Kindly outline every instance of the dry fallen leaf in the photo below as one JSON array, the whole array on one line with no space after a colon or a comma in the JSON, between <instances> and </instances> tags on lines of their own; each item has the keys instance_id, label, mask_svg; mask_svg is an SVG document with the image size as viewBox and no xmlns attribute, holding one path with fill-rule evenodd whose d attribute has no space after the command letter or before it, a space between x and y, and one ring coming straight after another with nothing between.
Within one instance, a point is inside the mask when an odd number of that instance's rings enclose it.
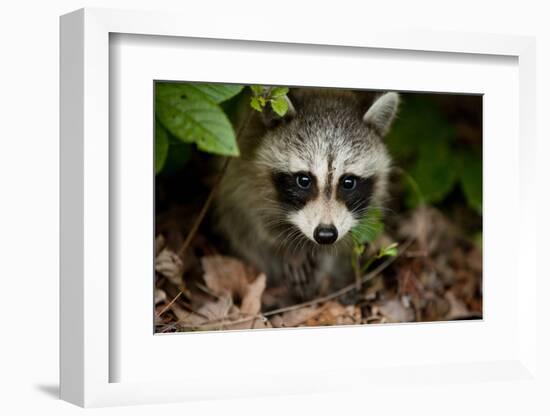
<instances>
[{"instance_id":1,"label":"dry fallen leaf","mask_svg":"<svg viewBox=\"0 0 550 416\"><path fill-rule=\"evenodd\" d=\"M249 315L256 315L260 312L261 308L261 301L263 292L266 286L266 275L262 272L255 280L253 283L249 284L244 296L243 297L241 302L241 306L240 310L242 314Z\"/></svg>"},{"instance_id":2,"label":"dry fallen leaf","mask_svg":"<svg viewBox=\"0 0 550 416\"><path fill-rule=\"evenodd\" d=\"M445 251L449 249L456 237L456 230L445 216L440 211L435 208L426 206L420 206L414 211L410 217L402 222L399 229L399 234L406 238L414 238L417 242L422 250L426 251L431 254L438 252Z\"/></svg>"},{"instance_id":3,"label":"dry fallen leaf","mask_svg":"<svg viewBox=\"0 0 550 416\"><path fill-rule=\"evenodd\" d=\"M345 306L336 301L330 301L323 305L319 314L307 320L305 325L312 326L343 325L358 323L361 321L361 315L360 308L356 307L353 305Z\"/></svg>"},{"instance_id":4,"label":"dry fallen leaf","mask_svg":"<svg viewBox=\"0 0 550 416\"><path fill-rule=\"evenodd\" d=\"M410 308L406 308L399 299L392 299L379 305L378 306L378 310L388 321L396 323L401 322L410 322L415 320L414 311Z\"/></svg>"},{"instance_id":5,"label":"dry fallen leaf","mask_svg":"<svg viewBox=\"0 0 550 416\"><path fill-rule=\"evenodd\" d=\"M449 312L447 314L446 319L450 320L467 318L471 316L471 314L464 302L457 298L452 291L447 291L445 294L445 299L449 302L450 308Z\"/></svg>"},{"instance_id":6,"label":"dry fallen leaf","mask_svg":"<svg viewBox=\"0 0 550 416\"><path fill-rule=\"evenodd\" d=\"M228 295L219 297L215 302L209 302L204 304L197 312L200 315L204 316L207 321L215 321L224 319L228 317L233 306L232 300Z\"/></svg>"},{"instance_id":7,"label":"dry fallen leaf","mask_svg":"<svg viewBox=\"0 0 550 416\"><path fill-rule=\"evenodd\" d=\"M183 327L192 328L201 328L205 326L209 327L204 329L222 329L224 322L232 317L238 316L238 310L233 304L231 299L228 295L224 295L214 301L207 302L203 305L195 312L189 312L174 304L170 307L178 319L178 324Z\"/></svg>"},{"instance_id":8,"label":"dry fallen leaf","mask_svg":"<svg viewBox=\"0 0 550 416\"><path fill-rule=\"evenodd\" d=\"M294 327L304 323L317 315L322 312L323 308L316 306L308 306L288 311L276 317L272 318L272 322L273 326L280 327Z\"/></svg>"},{"instance_id":9,"label":"dry fallen leaf","mask_svg":"<svg viewBox=\"0 0 550 416\"><path fill-rule=\"evenodd\" d=\"M212 290L218 296L228 295L234 300L241 299L240 312L245 315L255 315L259 313L261 308L261 300L266 284L266 275L262 273L257 275L253 269L237 259L231 257L215 255L203 257L201 261L204 272L204 279L208 288Z\"/></svg>"},{"instance_id":10,"label":"dry fallen leaf","mask_svg":"<svg viewBox=\"0 0 550 416\"><path fill-rule=\"evenodd\" d=\"M158 303L165 302L167 298L167 297L166 293L163 290L159 289L155 289L154 295L154 299L155 305L160 304Z\"/></svg>"},{"instance_id":11,"label":"dry fallen leaf","mask_svg":"<svg viewBox=\"0 0 550 416\"><path fill-rule=\"evenodd\" d=\"M266 275L262 273L257 275L254 270L235 258L216 255L202 257L201 261L206 285L215 297L211 299L205 300L192 311L186 311L176 304L171 306L172 311L178 319L177 325L185 329L197 329L204 330L266 328L271 327L271 323L259 315L261 308L261 298L266 286ZM174 270L174 262L168 266L168 258L164 264L163 272L170 272ZM236 305L236 301L240 301L240 305Z\"/></svg>"}]
</instances>

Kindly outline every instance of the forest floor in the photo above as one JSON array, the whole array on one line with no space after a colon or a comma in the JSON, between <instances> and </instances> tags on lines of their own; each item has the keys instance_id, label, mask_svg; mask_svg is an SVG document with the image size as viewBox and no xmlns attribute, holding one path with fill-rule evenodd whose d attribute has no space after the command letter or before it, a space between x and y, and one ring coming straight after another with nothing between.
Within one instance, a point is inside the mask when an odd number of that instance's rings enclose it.
<instances>
[{"instance_id":1,"label":"forest floor","mask_svg":"<svg viewBox=\"0 0 550 416\"><path fill-rule=\"evenodd\" d=\"M181 218L192 218L190 207L179 207L167 211L157 218L155 302L155 328L157 333L195 331L389 323L482 319L482 254L479 245L464 236L448 217L436 208L421 206L395 219L390 232L385 232L369 250L375 254L377 247L398 242L398 256L375 262L362 280L361 286L353 284L337 292L327 293L309 302L291 303L286 287L266 287L266 276L236 258L225 256L215 242L200 230L183 250L185 227L181 226Z\"/></svg>"}]
</instances>

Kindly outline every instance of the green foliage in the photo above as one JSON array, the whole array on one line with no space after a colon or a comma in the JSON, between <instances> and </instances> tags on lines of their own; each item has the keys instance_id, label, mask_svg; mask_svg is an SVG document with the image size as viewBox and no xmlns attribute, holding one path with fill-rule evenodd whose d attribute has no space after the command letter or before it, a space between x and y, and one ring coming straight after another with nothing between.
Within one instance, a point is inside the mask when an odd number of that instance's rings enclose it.
<instances>
[{"instance_id":1,"label":"green foliage","mask_svg":"<svg viewBox=\"0 0 550 416\"><path fill-rule=\"evenodd\" d=\"M417 183L421 193L426 202L435 203L442 201L447 194L451 191L456 180L456 173L455 164L449 144L447 136L440 135L431 143L428 141L420 142L418 158L411 171L411 175ZM409 202L414 195L409 193Z\"/></svg>"},{"instance_id":2,"label":"green foliage","mask_svg":"<svg viewBox=\"0 0 550 416\"><path fill-rule=\"evenodd\" d=\"M194 144L201 151L224 156L239 156L239 150L234 129L229 117L235 118L241 98L245 97L243 85L180 83L159 82L155 86L156 123L155 128L155 173L168 173L177 171L188 160L191 151L190 145ZM257 111L262 112L268 103L279 116L283 116L288 110L287 94L289 89L285 87L273 87L251 86L250 106Z\"/></svg>"},{"instance_id":3,"label":"green foliage","mask_svg":"<svg viewBox=\"0 0 550 416\"><path fill-rule=\"evenodd\" d=\"M462 174L460 179L462 188L465 195L470 206L476 210L480 215L482 212L482 159L480 155L469 153L462 156Z\"/></svg>"},{"instance_id":4,"label":"green foliage","mask_svg":"<svg viewBox=\"0 0 550 416\"><path fill-rule=\"evenodd\" d=\"M399 254L398 247L398 243L393 243L388 246L381 248L378 253L362 261L362 256L365 251L365 246L356 242L353 249L352 254L352 267L354 271L356 279L356 283L360 286L360 281L363 274L367 273L372 264L377 260L387 257L395 257Z\"/></svg>"},{"instance_id":5,"label":"green foliage","mask_svg":"<svg viewBox=\"0 0 550 416\"><path fill-rule=\"evenodd\" d=\"M456 185L460 185L468 203L471 207L481 213L482 199L482 180L481 157L473 149L457 145L457 133L453 125L449 123L435 105L424 97L411 95L405 97L399 116L386 140L391 154L397 159L397 164L404 167L410 174L418 189L414 190L411 181L406 181L407 193L406 199L409 206L414 206L420 203L418 196L420 193L425 203L438 203L443 201Z\"/></svg>"},{"instance_id":6,"label":"green foliage","mask_svg":"<svg viewBox=\"0 0 550 416\"><path fill-rule=\"evenodd\" d=\"M260 96L253 96L250 103L251 107L255 110L259 112L262 112L266 104L266 101L264 97Z\"/></svg>"},{"instance_id":7,"label":"green foliage","mask_svg":"<svg viewBox=\"0 0 550 416\"><path fill-rule=\"evenodd\" d=\"M288 102L283 98L279 98L271 100L271 104L272 108L278 115L282 117L283 116L287 113L289 106L288 107Z\"/></svg>"},{"instance_id":8,"label":"green foliage","mask_svg":"<svg viewBox=\"0 0 550 416\"><path fill-rule=\"evenodd\" d=\"M359 266L360 274L366 273L374 261L380 259L387 257L396 257L398 254L398 243L393 243L388 246L381 248L377 254L373 256L366 260L364 264Z\"/></svg>"},{"instance_id":9,"label":"green foliage","mask_svg":"<svg viewBox=\"0 0 550 416\"><path fill-rule=\"evenodd\" d=\"M386 247L381 249L378 254L377 256L378 258L387 257L393 257L397 256L398 252L398 245L397 243L393 243Z\"/></svg>"},{"instance_id":10,"label":"green foliage","mask_svg":"<svg viewBox=\"0 0 550 416\"><path fill-rule=\"evenodd\" d=\"M170 134L184 143L195 143L200 150L211 153L229 156L238 156L239 152L234 131L231 123L219 104L233 97L242 91L243 87L236 85L205 84L169 83L157 83L155 92L156 114L157 119ZM156 139L156 148L168 153L168 149L164 150L166 139L161 132L160 138ZM160 159L156 167L158 173L163 165Z\"/></svg>"},{"instance_id":11,"label":"green foliage","mask_svg":"<svg viewBox=\"0 0 550 416\"><path fill-rule=\"evenodd\" d=\"M376 208L371 208L367 214L351 231L353 239L356 244L361 245L372 243L383 231L384 227L382 219L382 213L380 209Z\"/></svg>"},{"instance_id":12,"label":"green foliage","mask_svg":"<svg viewBox=\"0 0 550 416\"><path fill-rule=\"evenodd\" d=\"M276 114L282 117L286 114L289 108L288 102L286 96L290 89L286 87L266 87L254 85L250 87L253 94L251 98L250 106L255 110L259 112L263 111L268 103L270 103L271 107Z\"/></svg>"},{"instance_id":13,"label":"green foliage","mask_svg":"<svg viewBox=\"0 0 550 416\"><path fill-rule=\"evenodd\" d=\"M220 84L208 84L186 83L157 83L157 98L175 95L179 97L185 97L192 100L201 101L207 100L213 103L221 103L233 97L242 91L244 87L240 85Z\"/></svg>"},{"instance_id":14,"label":"green foliage","mask_svg":"<svg viewBox=\"0 0 550 416\"><path fill-rule=\"evenodd\" d=\"M362 265L360 263L361 258L365 251L365 245L373 243L377 239L384 229L382 218L382 213L380 209L376 208L369 210L366 217L362 219L358 225L351 230L351 234L353 239L352 259L352 264L357 280L361 277L361 274L367 271L374 260L384 257L397 255L397 244L393 244L385 248L381 249L377 255L370 258Z\"/></svg>"}]
</instances>

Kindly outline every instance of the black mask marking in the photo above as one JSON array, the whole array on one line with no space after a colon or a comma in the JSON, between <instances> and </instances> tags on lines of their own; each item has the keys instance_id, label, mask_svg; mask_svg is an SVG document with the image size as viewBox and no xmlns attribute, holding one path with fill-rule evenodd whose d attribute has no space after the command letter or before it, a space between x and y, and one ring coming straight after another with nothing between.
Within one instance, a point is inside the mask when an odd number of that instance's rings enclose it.
<instances>
[{"instance_id":1,"label":"black mask marking","mask_svg":"<svg viewBox=\"0 0 550 416\"><path fill-rule=\"evenodd\" d=\"M367 178L357 177L354 189L345 189L343 186L343 179L350 175L343 174L339 181L336 198L345 204L349 211L353 213L356 218L358 218L362 216L369 205L375 185L376 178L373 176Z\"/></svg>"},{"instance_id":2,"label":"black mask marking","mask_svg":"<svg viewBox=\"0 0 550 416\"><path fill-rule=\"evenodd\" d=\"M296 174L292 173L280 172L274 172L272 175L272 180L276 190L279 201L288 209L298 210L303 208L307 202L316 198L319 192L315 176L308 172L300 172ZM306 174L310 176L312 181L310 186L306 189L299 187L296 180L296 175L299 174Z\"/></svg>"}]
</instances>

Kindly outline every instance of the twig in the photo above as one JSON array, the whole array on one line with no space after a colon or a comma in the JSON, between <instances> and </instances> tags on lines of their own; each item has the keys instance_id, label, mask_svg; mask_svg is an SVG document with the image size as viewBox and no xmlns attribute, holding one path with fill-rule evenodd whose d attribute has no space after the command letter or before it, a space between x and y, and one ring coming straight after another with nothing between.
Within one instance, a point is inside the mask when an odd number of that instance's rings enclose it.
<instances>
[{"instance_id":1,"label":"twig","mask_svg":"<svg viewBox=\"0 0 550 416\"><path fill-rule=\"evenodd\" d=\"M184 292L184 290L182 290L163 308L157 315L157 317L159 317L168 310L170 309L170 308Z\"/></svg>"},{"instance_id":2,"label":"twig","mask_svg":"<svg viewBox=\"0 0 550 416\"><path fill-rule=\"evenodd\" d=\"M263 316L270 316L292 310L299 309L303 307L310 306L328 301L340 297L349 292L356 290L356 283L353 283L339 290L325 296L316 299L291 306L269 311L263 314ZM363 276L360 280L360 284L361 286L379 274L404 253L409 246L413 243L413 239L410 239L402 245L402 249L395 257L391 257L369 273Z\"/></svg>"},{"instance_id":3,"label":"twig","mask_svg":"<svg viewBox=\"0 0 550 416\"><path fill-rule=\"evenodd\" d=\"M325 296L317 298L313 300L269 311L230 322L231 325L243 323L253 320L260 319L270 316L314 305L338 298L349 292L356 290L356 284L355 282L339 290ZM360 284L361 286L378 275L401 256L414 241L413 237L405 242L397 255L388 259L372 271L365 275L360 280ZM209 321L199 326L189 327L190 328L199 328L203 330L208 330L209 328L219 326L220 319Z\"/></svg>"}]
</instances>

